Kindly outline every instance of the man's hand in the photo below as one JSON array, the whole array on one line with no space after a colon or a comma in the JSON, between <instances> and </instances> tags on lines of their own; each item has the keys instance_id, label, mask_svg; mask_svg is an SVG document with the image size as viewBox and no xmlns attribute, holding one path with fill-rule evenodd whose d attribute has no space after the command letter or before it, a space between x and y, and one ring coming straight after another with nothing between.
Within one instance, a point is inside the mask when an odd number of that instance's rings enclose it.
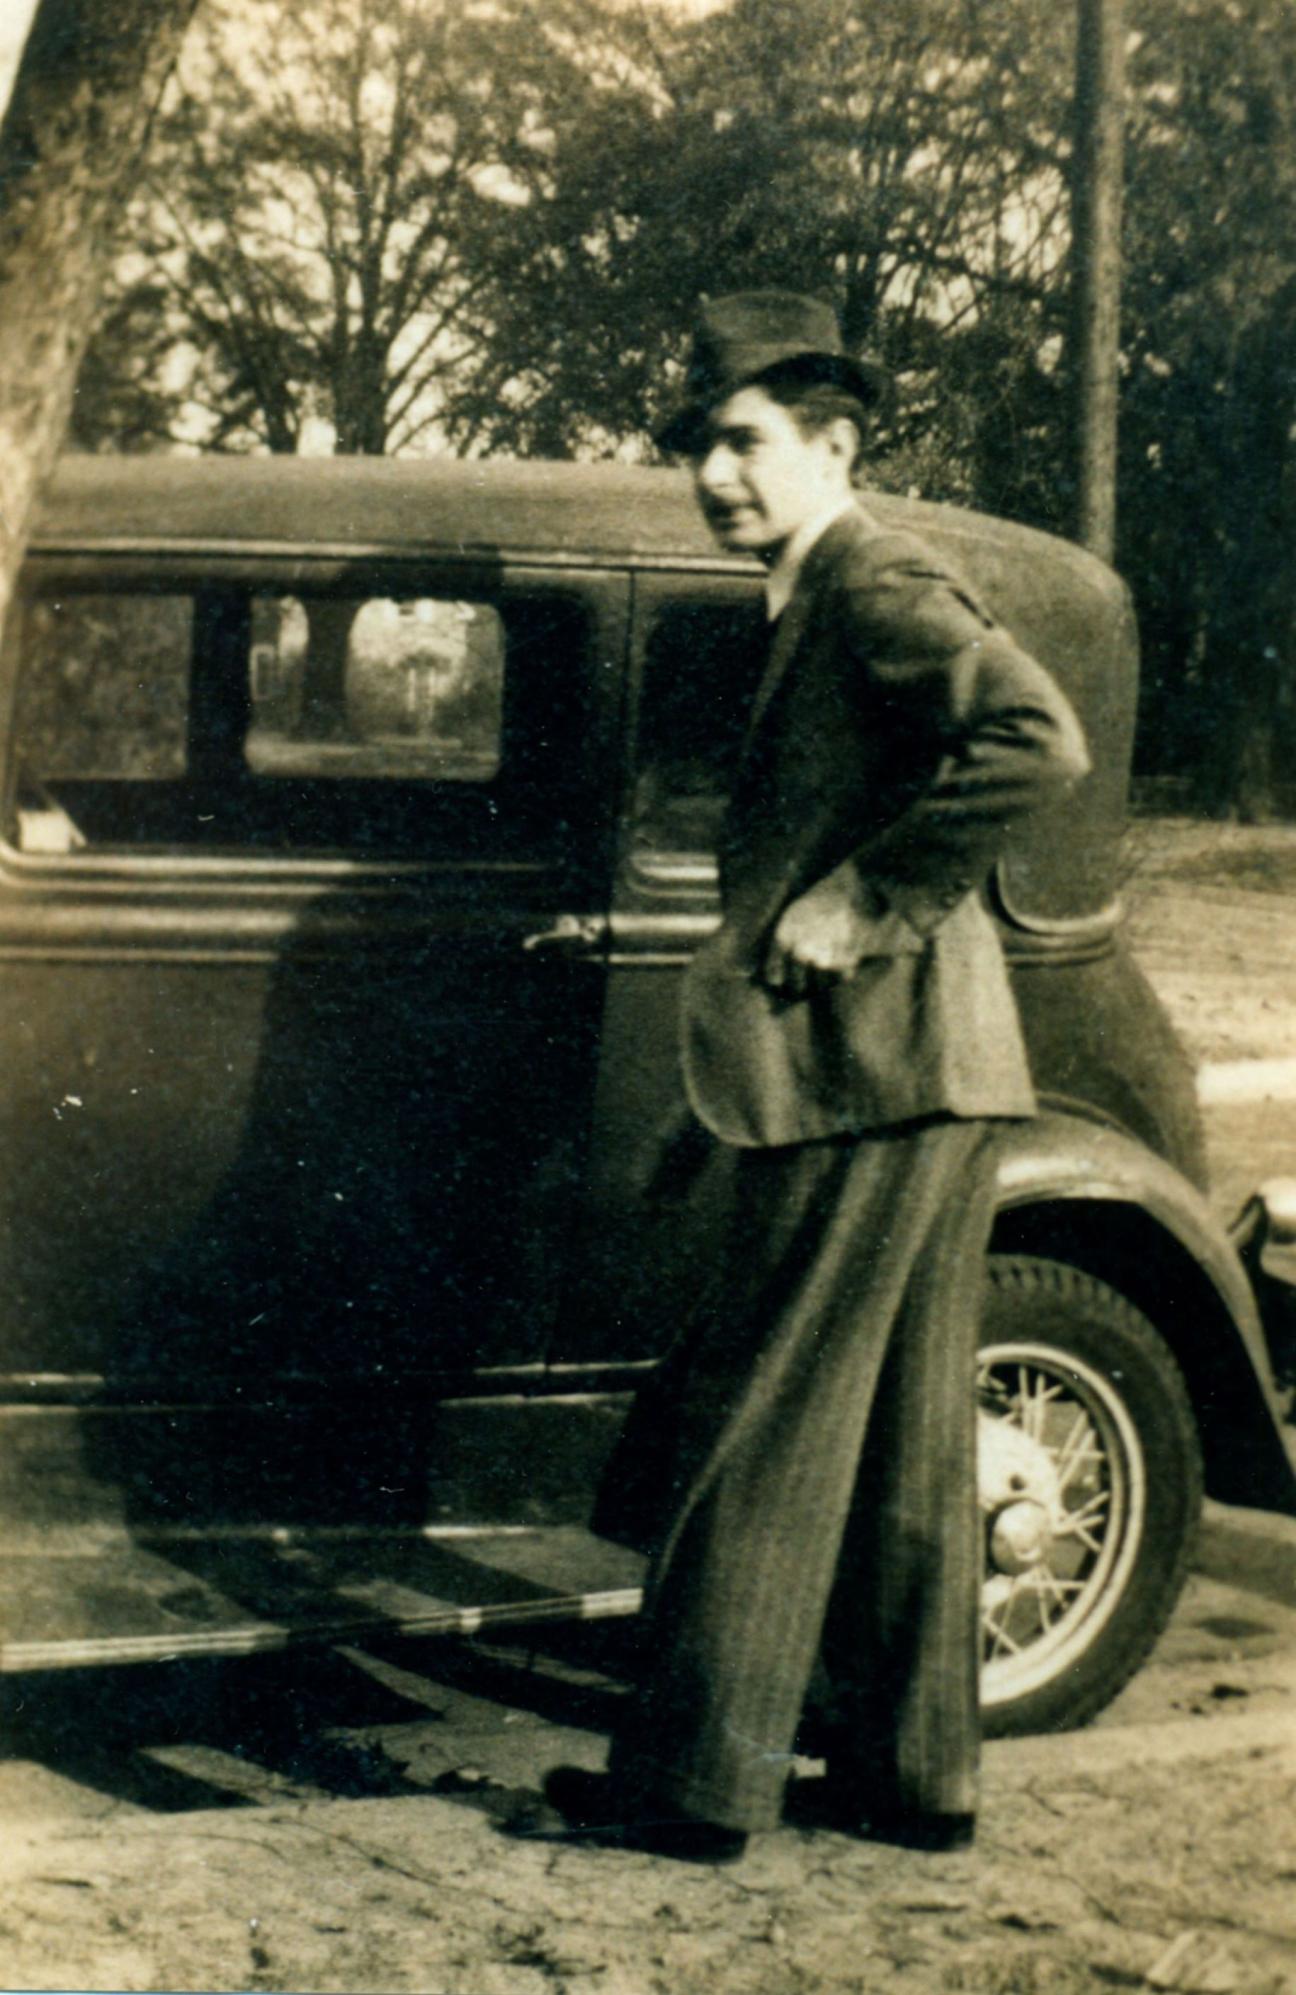
<instances>
[{"instance_id":1,"label":"man's hand","mask_svg":"<svg viewBox=\"0 0 1296 1995\"><path fill-rule=\"evenodd\" d=\"M845 880L841 867L791 902L782 913L766 952L762 975L765 985L788 999L803 999L814 988L831 986L855 972L876 924L860 904L864 892L857 876Z\"/></svg>"}]
</instances>

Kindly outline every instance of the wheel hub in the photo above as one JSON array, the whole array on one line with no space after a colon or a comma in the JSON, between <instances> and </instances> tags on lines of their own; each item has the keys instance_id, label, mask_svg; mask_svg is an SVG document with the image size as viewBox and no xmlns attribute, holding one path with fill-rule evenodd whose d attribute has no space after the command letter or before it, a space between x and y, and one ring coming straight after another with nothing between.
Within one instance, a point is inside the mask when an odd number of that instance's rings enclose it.
<instances>
[{"instance_id":1,"label":"wheel hub","mask_svg":"<svg viewBox=\"0 0 1296 1995\"><path fill-rule=\"evenodd\" d=\"M1046 1560L1051 1549L1053 1534L1049 1512L1043 1503L1027 1498L1004 1506L992 1519L989 1534L989 1547L992 1564L1001 1573L1015 1576Z\"/></svg>"},{"instance_id":2,"label":"wheel hub","mask_svg":"<svg viewBox=\"0 0 1296 1995\"><path fill-rule=\"evenodd\" d=\"M979 1420L978 1471L980 1500L986 1519L990 1569L1014 1577L1046 1561L1051 1551L1055 1527L1062 1506L1057 1465L1051 1450L1011 1421L982 1413Z\"/></svg>"}]
</instances>

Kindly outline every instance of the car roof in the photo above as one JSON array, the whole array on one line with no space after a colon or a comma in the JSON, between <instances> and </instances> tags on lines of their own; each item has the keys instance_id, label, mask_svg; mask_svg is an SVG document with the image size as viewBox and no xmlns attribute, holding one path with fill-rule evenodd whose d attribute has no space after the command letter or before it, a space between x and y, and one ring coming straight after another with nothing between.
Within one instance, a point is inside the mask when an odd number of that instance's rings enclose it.
<instances>
[{"instance_id":1,"label":"car roof","mask_svg":"<svg viewBox=\"0 0 1296 1995\"><path fill-rule=\"evenodd\" d=\"M322 551L371 549L611 558L696 556L713 551L682 474L607 464L346 457L68 457L61 461L43 495L32 535L33 548L252 549L294 547Z\"/></svg>"},{"instance_id":2,"label":"car roof","mask_svg":"<svg viewBox=\"0 0 1296 1995\"><path fill-rule=\"evenodd\" d=\"M31 536L32 552L274 552L288 549L332 553L444 551L469 556L530 556L569 563L688 563L750 572L753 563L718 552L693 503L691 480L684 471L607 463L440 459L71 455L62 459L39 500ZM861 495L886 525L922 532L956 558L963 549L972 561L991 544L1003 559L1050 562L1056 586L1090 585L1106 595L1115 582L1109 571L1078 548L1035 530L963 509L870 491Z\"/></svg>"}]
</instances>

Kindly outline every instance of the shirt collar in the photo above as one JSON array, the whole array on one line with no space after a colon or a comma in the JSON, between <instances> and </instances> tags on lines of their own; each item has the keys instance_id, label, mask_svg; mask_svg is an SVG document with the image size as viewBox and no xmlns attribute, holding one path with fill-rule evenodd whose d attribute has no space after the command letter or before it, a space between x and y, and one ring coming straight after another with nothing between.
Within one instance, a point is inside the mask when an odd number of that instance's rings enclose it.
<instances>
[{"instance_id":1,"label":"shirt collar","mask_svg":"<svg viewBox=\"0 0 1296 1995\"><path fill-rule=\"evenodd\" d=\"M833 501L827 508L802 522L783 545L777 558L764 579L768 619L773 622L782 612L791 598L804 563L812 548L829 526L856 503L849 493L845 498Z\"/></svg>"}]
</instances>

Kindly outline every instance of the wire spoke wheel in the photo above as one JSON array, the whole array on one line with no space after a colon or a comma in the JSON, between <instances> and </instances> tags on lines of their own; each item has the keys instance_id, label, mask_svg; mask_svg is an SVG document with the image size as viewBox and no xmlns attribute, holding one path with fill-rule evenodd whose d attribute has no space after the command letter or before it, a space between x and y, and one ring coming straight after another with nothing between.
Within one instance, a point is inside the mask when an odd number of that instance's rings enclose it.
<instances>
[{"instance_id":1,"label":"wire spoke wheel","mask_svg":"<svg viewBox=\"0 0 1296 1995\"><path fill-rule=\"evenodd\" d=\"M1065 1264L1024 1257L992 1257L991 1288L979 1360L979 1490L986 1546L982 1599L982 1711L987 1732L1004 1734L1083 1723L1112 1698L1147 1653L1173 1608L1184 1576L1200 1502L1201 1474L1195 1422L1174 1357L1147 1319L1108 1286Z\"/></svg>"},{"instance_id":2,"label":"wire spoke wheel","mask_svg":"<svg viewBox=\"0 0 1296 1995\"><path fill-rule=\"evenodd\" d=\"M1007 1421L1033 1444L1038 1459L1009 1473L1007 1490L986 1514L986 1572L982 1600L984 1698L1017 1694L1067 1662L1067 1651L1094 1639L1094 1620L1109 1614L1137 1547L1146 1501L1146 1466L1138 1434L1109 1380L1044 1344L997 1345L981 1352L978 1391L985 1447L993 1448L996 1436L986 1422Z\"/></svg>"}]
</instances>

